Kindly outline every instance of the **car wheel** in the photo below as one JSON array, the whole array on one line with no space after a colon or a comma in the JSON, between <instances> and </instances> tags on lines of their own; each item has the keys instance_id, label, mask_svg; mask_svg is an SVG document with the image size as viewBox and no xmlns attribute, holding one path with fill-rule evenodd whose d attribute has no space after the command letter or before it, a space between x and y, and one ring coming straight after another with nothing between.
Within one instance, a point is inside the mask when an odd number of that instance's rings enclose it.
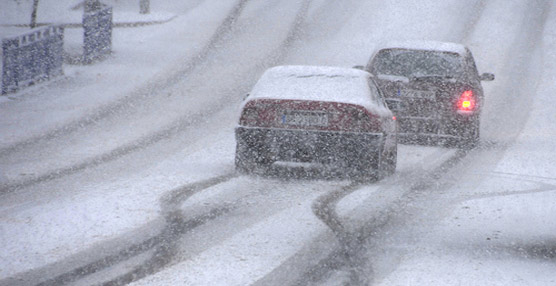
<instances>
[{"instance_id":1,"label":"car wheel","mask_svg":"<svg viewBox=\"0 0 556 286\"><path fill-rule=\"evenodd\" d=\"M382 154L383 154L382 150L374 153L371 157L369 161L363 163L363 165L360 169L359 175L361 180L377 181L384 177L384 162Z\"/></svg>"},{"instance_id":2,"label":"car wheel","mask_svg":"<svg viewBox=\"0 0 556 286\"><path fill-rule=\"evenodd\" d=\"M467 132L466 133L462 139L458 142L457 147L463 149L471 149L475 148L478 144L480 139L480 125L478 122L472 125L474 126Z\"/></svg>"},{"instance_id":3,"label":"car wheel","mask_svg":"<svg viewBox=\"0 0 556 286\"><path fill-rule=\"evenodd\" d=\"M386 167L385 174L387 175L391 175L395 172L397 164L397 146L395 146L388 154L386 157L385 162Z\"/></svg>"},{"instance_id":4,"label":"car wheel","mask_svg":"<svg viewBox=\"0 0 556 286\"><path fill-rule=\"evenodd\" d=\"M376 162L377 162L376 158L378 158L378 152L368 155L371 155L364 159L354 154L349 154L346 158L345 164L342 164L342 175L354 180L359 181L365 181L374 180L378 169Z\"/></svg>"},{"instance_id":5,"label":"car wheel","mask_svg":"<svg viewBox=\"0 0 556 286\"><path fill-rule=\"evenodd\" d=\"M381 153L384 155L380 156L377 171L377 179L383 179L384 177L392 175L395 171L397 163L397 146L395 146L395 147L388 151L388 153Z\"/></svg>"},{"instance_id":6,"label":"car wheel","mask_svg":"<svg viewBox=\"0 0 556 286\"><path fill-rule=\"evenodd\" d=\"M270 164L260 153L256 148L251 148L243 143L239 142L236 146L235 163L236 170L241 173L248 174L254 173L255 171L260 170L264 171Z\"/></svg>"},{"instance_id":7,"label":"car wheel","mask_svg":"<svg viewBox=\"0 0 556 286\"><path fill-rule=\"evenodd\" d=\"M236 147L235 162L235 166L237 171L241 173L247 174L252 172L255 166L255 162L254 162L252 154L248 154L250 153L245 147L238 143Z\"/></svg>"}]
</instances>

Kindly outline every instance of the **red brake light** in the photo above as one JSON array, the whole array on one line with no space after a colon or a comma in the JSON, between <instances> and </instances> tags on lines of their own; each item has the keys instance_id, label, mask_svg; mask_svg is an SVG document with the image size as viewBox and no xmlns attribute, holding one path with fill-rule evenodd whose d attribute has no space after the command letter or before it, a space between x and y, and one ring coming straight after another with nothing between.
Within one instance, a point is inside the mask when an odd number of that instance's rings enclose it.
<instances>
[{"instance_id":1,"label":"red brake light","mask_svg":"<svg viewBox=\"0 0 556 286\"><path fill-rule=\"evenodd\" d=\"M346 126L344 126L345 130L352 130L368 132L380 132L381 128L381 122L379 117L361 108L360 110L359 108L352 111L352 119L350 123Z\"/></svg>"},{"instance_id":2,"label":"red brake light","mask_svg":"<svg viewBox=\"0 0 556 286\"><path fill-rule=\"evenodd\" d=\"M241 115L240 120L240 124L246 126L256 126L259 120L259 114L258 110L254 107L245 107L242 112Z\"/></svg>"},{"instance_id":3,"label":"red brake light","mask_svg":"<svg viewBox=\"0 0 556 286\"><path fill-rule=\"evenodd\" d=\"M473 111L475 108L476 102L472 91L471 90L467 90L463 92L458 100L457 105L457 109L461 111Z\"/></svg>"}]
</instances>

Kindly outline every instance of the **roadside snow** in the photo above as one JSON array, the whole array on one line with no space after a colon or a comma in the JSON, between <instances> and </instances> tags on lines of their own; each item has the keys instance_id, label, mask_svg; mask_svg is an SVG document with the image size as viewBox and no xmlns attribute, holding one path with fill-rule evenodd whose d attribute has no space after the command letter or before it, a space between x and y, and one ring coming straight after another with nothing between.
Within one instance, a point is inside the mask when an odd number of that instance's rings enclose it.
<instances>
[{"instance_id":1,"label":"roadside snow","mask_svg":"<svg viewBox=\"0 0 556 286\"><path fill-rule=\"evenodd\" d=\"M512 134L519 135L501 155L495 155L501 151L478 150L477 156L471 154L469 158L479 165L474 170L472 165L464 172L459 174L459 184L448 190L442 197L447 201L453 201L449 213L434 226L432 222L422 223L429 225L430 231L421 230L412 237L418 241L408 248L399 265L389 274L381 279L378 285L555 285L554 260L556 245L556 175L556 116L554 112L556 89L553 84L556 74L556 35L553 30L556 25L556 9L552 4L544 30L542 43L535 52L542 52L542 66L533 66L533 72L541 72L534 89L518 95L500 94L500 101L508 101L517 96L527 96L533 99L530 113L526 110L520 110L521 114L516 114L514 120L525 118L526 122L504 125L508 128L517 128L522 124L523 130L487 130L498 138L511 138ZM486 12L497 11L498 15L517 25L500 21L495 24L483 23L489 30L493 27L506 29L507 33L498 30L496 36L515 35L511 30L520 30L517 12L527 7L526 1L489 1ZM505 111L500 105L492 106L494 115ZM496 126L503 126L499 121L490 123ZM489 170L488 164L496 164ZM392 247L397 243L390 240ZM510 10L499 9L503 6ZM502 140L503 144L510 140Z\"/></svg>"},{"instance_id":2,"label":"roadside snow","mask_svg":"<svg viewBox=\"0 0 556 286\"><path fill-rule=\"evenodd\" d=\"M392 238L393 248L410 248L416 250L399 261L400 265L379 282L383 285L475 285L554 285L553 260L544 256L554 245L555 220L554 191L556 124L553 111L555 88L551 85L554 81L556 38L554 30L556 18L553 7L545 33L543 78L537 91L531 113L522 133L493 170L480 174L473 183L459 187L452 211L439 224L423 230L422 243L414 245L405 237ZM150 168L130 176L123 176L112 181L88 183L80 189L81 193L65 194L63 189L73 187L69 182L51 188L50 193L35 193L4 197L0 205L0 279L63 260L83 250L92 249L105 241L146 225L155 232L161 228L159 199L166 191L201 180L230 173L233 168L233 122L199 125L212 127L193 135L204 139L183 146L183 150ZM234 1L206 1L162 26L115 30L114 55L106 61L89 67L66 66L66 77L48 85L35 87L0 102L0 146L6 146L78 118L103 104L123 97L154 77L163 78L200 49ZM316 0L311 16L327 15L330 22L312 23L322 34L311 34L314 39L295 48L288 62L350 66L366 62L376 42L394 37L428 39L457 40L469 17L453 17L464 11L470 1L325 1ZM243 213L256 221L200 252L156 274L139 281L135 285L201 284L246 285L264 276L285 261L320 233L329 231L311 213L311 199L306 199L262 219L259 213ZM454 152L438 148L401 147L398 173L382 183L395 185L395 179L414 170L435 168ZM503 72L504 61L497 45L490 43L495 37L487 39L480 37L471 40L477 51L479 66L488 62L495 72ZM353 193L338 204L339 215L348 215L377 191L374 184ZM528 1L512 1L509 7L506 1L491 1L488 16L504 14L509 8L509 20L519 19ZM193 202L214 201L225 193L233 201L235 195L222 190L212 190L183 205L184 209L203 206ZM506 22L502 24L488 23L484 29L519 26L519 21ZM518 34L503 30L495 32L500 42L509 43L508 37ZM236 187L246 191L251 187L248 177L245 184ZM312 199L319 189L306 195ZM417 8L421 12L418 18L413 13ZM478 152L489 157L487 150ZM215 117L206 121L222 119Z\"/></svg>"},{"instance_id":3,"label":"roadside snow","mask_svg":"<svg viewBox=\"0 0 556 286\"><path fill-rule=\"evenodd\" d=\"M114 28L113 33L113 53L107 60L87 66L64 65L64 76L53 81L23 90L7 97L2 96L3 100L0 104L0 129L3 133L0 137L0 147L6 147L31 137L39 135L80 118L91 116L100 107L126 97L152 82L160 81L179 70L201 51L236 1L205 1L168 22L163 24L130 28ZM68 35L65 45L69 52L79 50L82 43L81 29L69 29L65 30ZM52 3L52 7L60 7Z\"/></svg>"},{"instance_id":4,"label":"roadside snow","mask_svg":"<svg viewBox=\"0 0 556 286\"><path fill-rule=\"evenodd\" d=\"M29 137L36 136L57 126L74 120L108 102L112 102L128 94L145 82L171 73L196 54L204 46L236 1L205 1L167 24L135 28L115 29L113 37L114 53L108 60L89 66L65 66L65 77L54 81L24 90L5 98L10 98L0 103L0 146L4 147ZM14 202L15 207L11 206L10 199L4 196L0 209L0 262L0 280L13 275L67 258L81 250L87 249L99 242L131 231L159 219L159 190L167 190L185 182L180 179L173 180L167 171L151 177L148 172L106 184L81 186L82 192L61 198L57 196L32 206L24 202ZM190 181L221 173L200 168L204 162L199 163L188 172ZM7 180L4 173L0 168L0 182ZM227 151L220 158L229 159L226 155L231 152ZM195 170L204 170L199 175L195 175ZM121 198L134 198L127 201Z\"/></svg>"}]
</instances>

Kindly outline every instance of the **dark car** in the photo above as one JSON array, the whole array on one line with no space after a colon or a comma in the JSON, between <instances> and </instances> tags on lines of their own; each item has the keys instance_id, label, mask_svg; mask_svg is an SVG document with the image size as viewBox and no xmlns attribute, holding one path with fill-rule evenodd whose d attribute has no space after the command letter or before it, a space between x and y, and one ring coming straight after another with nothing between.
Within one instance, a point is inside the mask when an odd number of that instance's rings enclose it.
<instances>
[{"instance_id":1,"label":"dark car","mask_svg":"<svg viewBox=\"0 0 556 286\"><path fill-rule=\"evenodd\" d=\"M375 76L377 83L384 94L388 105L398 119L400 136L403 142L418 143L443 142L462 147L471 148L475 146L479 140L480 134L480 116L484 101L483 89L480 81L490 81L494 79L494 75L490 73L479 75L472 55L469 49L461 44L425 41L419 42L394 43L377 50L371 58L365 69Z\"/></svg>"},{"instance_id":2,"label":"dark car","mask_svg":"<svg viewBox=\"0 0 556 286\"><path fill-rule=\"evenodd\" d=\"M239 126L235 129L237 144L235 163L238 171L250 173L256 170L266 170L273 164L280 163L284 165L308 164L320 167L330 167L350 176L368 176L377 177L394 172L396 166L397 150L397 134L395 119L392 113L387 107L371 75L367 72L349 68L302 66L279 66L267 70L262 76L244 102L239 121Z\"/></svg>"}]
</instances>

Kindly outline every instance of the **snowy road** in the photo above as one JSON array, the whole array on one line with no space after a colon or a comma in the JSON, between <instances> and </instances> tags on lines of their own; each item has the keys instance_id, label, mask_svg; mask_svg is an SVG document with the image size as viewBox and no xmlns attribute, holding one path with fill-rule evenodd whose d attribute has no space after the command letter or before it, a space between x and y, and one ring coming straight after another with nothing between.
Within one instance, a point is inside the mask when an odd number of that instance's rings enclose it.
<instances>
[{"instance_id":1,"label":"snowy road","mask_svg":"<svg viewBox=\"0 0 556 286\"><path fill-rule=\"evenodd\" d=\"M53 83L53 89L38 88L35 95L24 94L20 100L0 101L2 138L0 144L0 250L0 285L250 285L454 285L550 285L555 283L556 183L556 126L554 93L556 33L556 13L550 1L503 0L395 1L286 1L203 1L183 9L176 19L159 27L137 28L163 42L182 35L160 60L159 69L136 83L133 77L117 77L125 82L118 93L116 83L106 79L77 89L86 77L118 71L109 65L122 59L130 44L115 45L116 55L99 66L68 75L68 79ZM238 176L233 170L234 142L233 131L242 98L265 69L276 64L300 64L350 66L365 63L376 45L390 39L427 39L462 42L472 49L480 72L494 72L498 80L485 84L486 107L482 120L482 142L479 148L468 151L434 147L400 145L397 174L376 183L360 183L327 179L300 171L277 170L278 175L263 177ZM133 41L135 31L114 33ZM165 46L146 44L143 48L147 53ZM53 103L45 101L59 91L64 93ZM87 99L105 89L107 94L99 98ZM23 122L35 123L21 130ZM43 104L52 109L48 115Z\"/></svg>"}]
</instances>

